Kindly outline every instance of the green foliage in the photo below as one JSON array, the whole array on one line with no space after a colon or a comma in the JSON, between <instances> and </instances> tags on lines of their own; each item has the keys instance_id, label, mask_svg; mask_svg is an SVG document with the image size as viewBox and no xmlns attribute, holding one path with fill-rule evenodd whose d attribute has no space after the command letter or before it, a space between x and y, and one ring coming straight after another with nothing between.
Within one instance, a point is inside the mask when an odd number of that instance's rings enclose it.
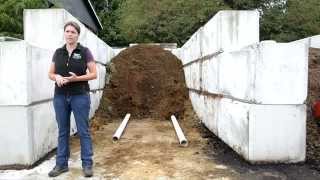
<instances>
[{"instance_id":1,"label":"green foliage","mask_svg":"<svg viewBox=\"0 0 320 180\"><path fill-rule=\"evenodd\" d=\"M281 41L291 41L311 36L315 35L320 34L320 0L287 0L287 7L284 19L281 23L282 27L283 27L281 33L276 37Z\"/></svg>"},{"instance_id":2,"label":"green foliage","mask_svg":"<svg viewBox=\"0 0 320 180\"><path fill-rule=\"evenodd\" d=\"M320 1L318 0L276 0L224 0L228 5L234 9L259 9L261 13L260 26L260 39L263 40L272 39L281 42L287 42L308 37L313 35L320 34L320 10Z\"/></svg>"},{"instance_id":3,"label":"green foliage","mask_svg":"<svg viewBox=\"0 0 320 180\"><path fill-rule=\"evenodd\" d=\"M320 34L320 0L314 0L232 0L135 0L93 0L92 2L100 19L104 29L98 33L99 37L112 46L125 46L132 42L171 42L180 45L184 44L194 32L208 21L217 11L228 9L244 10L258 9L261 15L260 22L260 40L272 39L281 42L292 41L314 35ZM23 10L34 8L47 8L49 3L45 0L0 0L0 36L10 36L18 38L23 38Z\"/></svg>"},{"instance_id":4,"label":"green foliage","mask_svg":"<svg viewBox=\"0 0 320 180\"><path fill-rule=\"evenodd\" d=\"M111 46L125 46L129 43L127 39L124 38L119 29L116 22L120 20L119 19L117 13L118 9L121 7L122 3L125 0L96 0L91 2L93 3L93 4L97 13L102 24L103 28L97 35Z\"/></svg>"},{"instance_id":5,"label":"green foliage","mask_svg":"<svg viewBox=\"0 0 320 180\"><path fill-rule=\"evenodd\" d=\"M0 0L0 36L9 36L19 38L23 38L23 10L25 9L46 7L47 5L46 1L40 0L15 0L17 1L9 0Z\"/></svg>"},{"instance_id":6,"label":"green foliage","mask_svg":"<svg viewBox=\"0 0 320 180\"><path fill-rule=\"evenodd\" d=\"M217 0L203 0L199 1L189 0L178 0L174 1L170 0L125 0L118 12L119 21L117 21L117 25L125 38L130 42L165 42L178 43L178 45L182 45L198 28L204 24L218 11L224 9L228 9L228 7L224 5L223 1Z\"/></svg>"}]
</instances>

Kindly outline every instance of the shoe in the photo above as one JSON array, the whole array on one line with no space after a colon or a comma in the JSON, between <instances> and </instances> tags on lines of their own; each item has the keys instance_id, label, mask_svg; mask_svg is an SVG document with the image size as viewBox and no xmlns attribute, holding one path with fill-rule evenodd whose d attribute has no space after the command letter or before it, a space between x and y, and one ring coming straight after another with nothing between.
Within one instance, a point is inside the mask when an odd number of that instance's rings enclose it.
<instances>
[{"instance_id":1,"label":"shoe","mask_svg":"<svg viewBox=\"0 0 320 180\"><path fill-rule=\"evenodd\" d=\"M68 171L69 170L68 167L65 167L55 166L48 174L49 177L54 177L58 176L63 173Z\"/></svg>"},{"instance_id":2,"label":"shoe","mask_svg":"<svg viewBox=\"0 0 320 180\"><path fill-rule=\"evenodd\" d=\"M84 167L83 169L84 177L92 177L93 176L93 172L92 167Z\"/></svg>"}]
</instances>

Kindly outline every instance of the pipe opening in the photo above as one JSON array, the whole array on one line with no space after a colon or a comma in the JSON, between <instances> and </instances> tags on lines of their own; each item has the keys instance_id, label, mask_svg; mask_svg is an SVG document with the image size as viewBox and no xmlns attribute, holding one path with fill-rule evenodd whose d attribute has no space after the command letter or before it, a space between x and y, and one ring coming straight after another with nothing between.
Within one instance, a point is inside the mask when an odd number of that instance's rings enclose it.
<instances>
[{"instance_id":1,"label":"pipe opening","mask_svg":"<svg viewBox=\"0 0 320 180\"><path fill-rule=\"evenodd\" d=\"M180 143L181 145L185 146L189 145L188 144L186 140L182 140Z\"/></svg>"},{"instance_id":2,"label":"pipe opening","mask_svg":"<svg viewBox=\"0 0 320 180\"><path fill-rule=\"evenodd\" d=\"M113 141L115 142L119 140L119 138L117 137L113 137Z\"/></svg>"}]
</instances>

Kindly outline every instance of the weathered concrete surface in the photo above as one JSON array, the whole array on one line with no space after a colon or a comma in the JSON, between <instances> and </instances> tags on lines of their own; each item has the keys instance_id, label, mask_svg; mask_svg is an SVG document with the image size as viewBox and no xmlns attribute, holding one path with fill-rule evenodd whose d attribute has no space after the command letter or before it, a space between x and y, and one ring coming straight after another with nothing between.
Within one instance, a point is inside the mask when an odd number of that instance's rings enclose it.
<instances>
[{"instance_id":1,"label":"weathered concrete surface","mask_svg":"<svg viewBox=\"0 0 320 180\"><path fill-rule=\"evenodd\" d=\"M190 98L197 115L206 126L237 152L250 162L297 162L305 160L306 134L306 108L304 104L307 96L308 64L308 46L303 42L285 43L277 43L273 41L264 41L259 43L259 17L257 11L221 11L204 26L198 29L182 47L172 52L183 61L186 84L190 91ZM269 115L264 115L266 113L274 115L271 121ZM295 135L291 137L293 131ZM273 125L277 127L272 129ZM258 143L261 141L266 143Z\"/></svg>"},{"instance_id":2,"label":"weathered concrete surface","mask_svg":"<svg viewBox=\"0 0 320 180\"><path fill-rule=\"evenodd\" d=\"M63 24L70 20L78 21L63 9L51 9L41 10L24 10L24 34L25 40L3 41L0 42L0 105L1 122L0 131L1 140L0 144L3 148L0 151L0 166L15 165L27 166L31 165L57 146L57 128L52 102L54 91L54 82L48 79L48 72L52 59L53 54L55 49L62 46L64 42L63 35ZM97 63L97 68L98 78L90 83L91 93L91 105L90 118L93 117L95 112L99 105L107 74L105 66L111 59L114 55L112 48L87 29L80 23L81 28L80 41L83 45L89 47ZM71 116L71 134L77 132L73 116ZM46 31L42 31L45 26Z\"/></svg>"}]
</instances>

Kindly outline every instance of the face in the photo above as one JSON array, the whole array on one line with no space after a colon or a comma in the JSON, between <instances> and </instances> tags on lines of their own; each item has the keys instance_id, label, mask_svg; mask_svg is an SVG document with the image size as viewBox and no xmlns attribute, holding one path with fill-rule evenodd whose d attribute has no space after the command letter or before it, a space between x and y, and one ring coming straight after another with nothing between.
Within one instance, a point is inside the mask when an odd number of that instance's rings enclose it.
<instances>
[{"instance_id":1,"label":"face","mask_svg":"<svg viewBox=\"0 0 320 180\"><path fill-rule=\"evenodd\" d=\"M73 26L69 25L65 28L64 34L65 40L67 44L72 44L77 43L79 35L77 31Z\"/></svg>"}]
</instances>

